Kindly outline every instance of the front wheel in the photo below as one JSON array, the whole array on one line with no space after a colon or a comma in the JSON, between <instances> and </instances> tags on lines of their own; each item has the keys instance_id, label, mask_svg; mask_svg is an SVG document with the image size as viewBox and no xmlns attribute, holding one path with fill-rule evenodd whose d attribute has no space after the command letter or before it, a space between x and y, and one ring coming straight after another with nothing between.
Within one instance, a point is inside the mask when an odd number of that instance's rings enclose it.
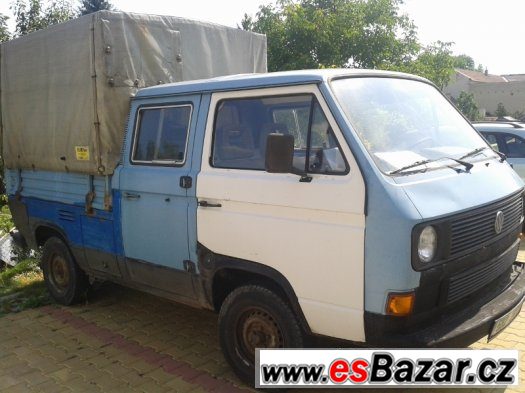
<instances>
[{"instance_id":1,"label":"front wheel","mask_svg":"<svg viewBox=\"0 0 525 393\"><path fill-rule=\"evenodd\" d=\"M219 332L221 348L226 359L239 378L253 386L255 379L255 348L303 348L304 335L297 318L291 309L278 295L266 288L256 285L250 285L237 288L228 296L222 305L219 316Z\"/></svg>"},{"instance_id":2,"label":"front wheel","mask_svg":"<svg viewBox=\"0 0 525 393\"><path fill-rule=\"evenodd\" d=\"M51 237L44 244L42 255L42 267L45 283L50 293L54 300L61 304L70 305L79 301L81 296L85 293L88 287L89 283L88 279L84 272L79 268L66 244L59 238L55 237Z\"/></svg>"}]
</instances>

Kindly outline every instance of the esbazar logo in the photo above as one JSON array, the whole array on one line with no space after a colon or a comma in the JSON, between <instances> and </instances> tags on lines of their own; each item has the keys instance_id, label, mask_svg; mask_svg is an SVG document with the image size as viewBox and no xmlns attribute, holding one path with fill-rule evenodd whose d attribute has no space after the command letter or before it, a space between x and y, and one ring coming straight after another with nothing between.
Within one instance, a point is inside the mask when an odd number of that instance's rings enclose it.
<instances>
[{"instance_id":1,"label":"esbazar logo","mask_svg":"<svg viewBox=\"0 0 525 393\"><path fill-rule=\"evenodd\" d=\"M407 383L412 384L417 383L428 384L433 382L440 383L460 383L465 380L467 384L476 382L476 374L465 374L472 366L472 359L459 359L455 361L448 359L421 359L415 360L404 358L394 361L394 357L389 353L375 353L372 358L372 365L366 359L356 359L351 362L345 359L338 359L331 363L328 369L330 382L338 384L344 383L348 378L352 383L359 384L366 382L382 384L393 380L397 385ZM503 384L510 384L514 381L511 372L516 366L516 359L501 359L497 361L490 358L482 360L478 367L478 380L483 383L490 383L495 382Z\"/></svg>"},{"instance_id":2,"label":"esbazar logo","mask_svg":"<svg viewBox=\"0 0 525 393\"><path fill-rule=\"evenodd\" d=\"M466 385L475 386L498 385L517 385L519 380L518 371L518 351L510 350L400 350L384 351L362 350L259 350L256 372L256 387L286 387L321 385L325 387L337 386L396 385L421 386Z\"/></svg>"}]
</instances>

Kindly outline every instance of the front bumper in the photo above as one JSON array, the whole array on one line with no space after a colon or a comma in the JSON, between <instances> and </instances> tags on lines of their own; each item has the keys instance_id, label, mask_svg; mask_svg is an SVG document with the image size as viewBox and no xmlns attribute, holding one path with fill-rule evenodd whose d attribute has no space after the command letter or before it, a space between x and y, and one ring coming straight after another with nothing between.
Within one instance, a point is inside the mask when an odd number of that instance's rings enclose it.
<instances>
[{"instance_id":1,"label":"front bumper","mask_svg":"<svg viewBox=\"0 0 525 393\"><path fill-rule=\"evenodd\" d=\"M467 305L442 313L414 326L406 325L401 329L392 331L395 317L391 317L369 313L365 313L365 328L367 333L366 340L367 345L379 347L464 347L491 333L492 328L495 320L508 313L522 301L525 295L525 277L524 266L519 263L514 263L510 271L490 286L486 292L478 293L476 300Z\"/></svg>"}]
</instances>

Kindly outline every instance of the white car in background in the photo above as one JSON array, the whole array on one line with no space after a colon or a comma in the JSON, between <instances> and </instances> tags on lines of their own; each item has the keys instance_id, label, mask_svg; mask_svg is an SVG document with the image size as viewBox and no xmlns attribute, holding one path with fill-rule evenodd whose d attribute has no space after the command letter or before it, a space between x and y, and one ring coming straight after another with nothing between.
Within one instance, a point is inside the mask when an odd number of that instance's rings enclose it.
<instances>
[{"instance_id":1,"label":"white car in background","mask_svg":"<svg viewBox=\"0 0 525 393\"><path fill-rule=\"evenodd\" d=\"M488 142L494 150L505 154L509 163L524 181L525 179L525 123L515 122L477 122L472 124L483 136Z\"/></svg>"}]
</instances>

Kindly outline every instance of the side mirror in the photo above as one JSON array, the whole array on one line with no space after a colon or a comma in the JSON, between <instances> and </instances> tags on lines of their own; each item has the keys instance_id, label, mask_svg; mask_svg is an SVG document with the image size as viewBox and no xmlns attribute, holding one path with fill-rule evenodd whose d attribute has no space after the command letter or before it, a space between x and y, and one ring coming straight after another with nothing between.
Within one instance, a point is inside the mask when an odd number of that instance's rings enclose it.
<instances>
[{"instance_id":1,"label":"side mirror","mask_svg":"<svg viewBox=\"0 0 525 393\"><path fill-rule=\"evenodd\" d=\"M291 173L293 166L294 144L294 139L293 135L272 133L267 136L266 146L265 165L266 171L270 173Z\"/></svg>"}]
</instances>

